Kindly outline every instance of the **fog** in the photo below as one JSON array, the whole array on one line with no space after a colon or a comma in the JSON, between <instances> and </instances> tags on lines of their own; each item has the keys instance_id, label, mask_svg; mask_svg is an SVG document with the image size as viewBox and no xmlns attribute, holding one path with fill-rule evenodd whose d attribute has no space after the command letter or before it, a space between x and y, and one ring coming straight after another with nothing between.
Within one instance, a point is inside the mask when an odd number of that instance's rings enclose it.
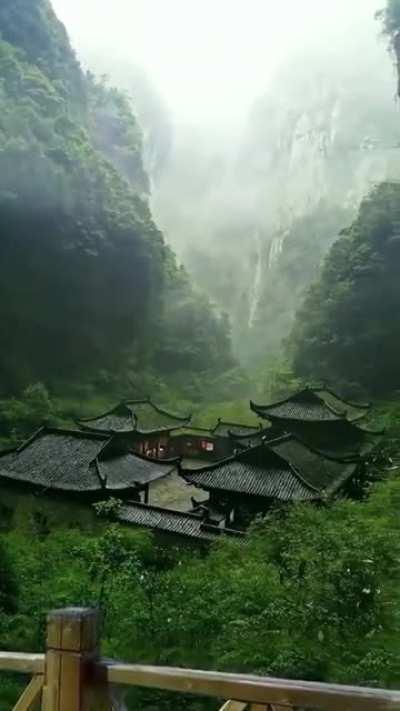
<instances>
[{"instance_id":1,"label":"fog","mask_svg":"<svg viewBox=\"0 0 400 711\"><path fill-rule=\"evenodd\" d=\"M243 120L255 98L265 90L269 79L284 58L293 51L317 44L343 41L361 25L370 26L371 33L378 31L373 20L374 12L381 7L383 0L287 0L280 2L276 0L115 0L111 3L97 0L53 0L54 8L67 27L74 45L82 59L100 54L111 62L124 61L141 66L148 74L168 105L176 122L223 123Z\"/></svg>"},{"instance_id":2,"label":"fog","mask_svg":"<svg viewBox=\"0 0 400 711\"><path fill-rule=\"evenodd\" d=\"M89 0L53 0L54 8L66 26L82 64L98 74L106 74L112 82L130 93L144 133L145 163L152 183L151 206L155 219L197 285L231 319L236 353L242 360L266 357L265 353L279 352L293 321L294 314L331 244L355 216L360 202L376 182L399 178L400 123L394 98L396 82L394 66L375 15L385 0L285 0L114 0L113 4Z\"/></svg>"}]
</instances>

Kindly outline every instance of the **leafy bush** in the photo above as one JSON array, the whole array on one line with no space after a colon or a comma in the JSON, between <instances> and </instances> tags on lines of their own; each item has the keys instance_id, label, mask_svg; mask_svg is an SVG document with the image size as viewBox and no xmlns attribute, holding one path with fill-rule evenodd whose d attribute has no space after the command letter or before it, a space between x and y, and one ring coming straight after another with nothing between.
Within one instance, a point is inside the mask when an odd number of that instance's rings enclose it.
<instances>
[{"instance_id":1,"label":"leafy bush","mask_svg":"<svg viewBox=\"0 0 400 711\"><path fill-rule=\"evenodd\" d=\"M45 613L49 608L70 605L100 605L104 612L103 650L106 655L135 661L241 671L345 683L392 686L400 684L398 636L399 606L399 520L400 482L395 476L378 484L367 502L340 502L328 509L300 505L284 513L280 510L255 524L249 541L242 545L234 541L217 543L207 555L154 545L150 534L112 526L97 536L69 530L54 532L43 538L30 538L18 533L4 534L2 538L18 586L17 607L1 617L0 648L35 650L42 649ZM135 694L135 708L152 708L148 694ZM176 699L164 697L165 708L175 708Z\"/></svg>"}]
</instances>

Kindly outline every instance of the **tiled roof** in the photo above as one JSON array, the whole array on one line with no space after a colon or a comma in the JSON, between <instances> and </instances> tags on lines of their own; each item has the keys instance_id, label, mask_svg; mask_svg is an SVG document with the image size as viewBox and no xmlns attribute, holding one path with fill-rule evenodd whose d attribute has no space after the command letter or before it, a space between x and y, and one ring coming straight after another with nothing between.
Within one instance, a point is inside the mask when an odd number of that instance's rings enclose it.
<instances>
[{"instance_id":1,"label":"tiled roof","mask_svg":"<svg viewBox=\"0 0 400 711\"><path fill-rule=\"evenodd\" d=\"M149 400L138 401L126 401L125 403L131 411L136 423L136 429L142 432L147 432L165 430L181 427L185 424L189 423L191 419L191 415L184 416L172 414L160 408Z\"/></svg>"},{"instance_id":2,"label":"tiled roof","mask_svg":"<svg viewBox=\"0 0 400 711\"><path fill-rule=\"evenodd\" d=\"M359 461L345 461L325 456L321 453L308 447L294 435L286 435L274 441L269 442L268 446L277 454L282 457L301 473L302 478L319 491L327 495L339 489L343 484L354 476L359 466Z\"/></svg>"},{"instance_id":3,"label":"tiled roof","mask_svg":"<svg viewBox=\"0 0 400 711\"><path fill-rule=\"evenodd\" d=\"M361 428L354 424L342 419L332 422L324 422L316 423L304 421L292 421L286 424L286 429L297 436L308 446L330 456L342 458L357 458L361 455L366 455L375 448L379 441L382 432L372 432Z\"/></svg>"},{"instance_id":4,"label":"tiled roof","mask_svg":"<svg viewBox=\"0 0 400 711\"><path fill-rule=\"evenodd\" d=\"M260 427L256 425L250 425L226 421L218 420L218 421L212 432L216 436L225 437L229 437L232 435L243 436L253 434L259 432Z\"/></svg>"},{"instance_id":5,"label":"tiled roof","mask_svg":"<svg viewBox=\"0 0 400 711\"><path fill-rule=\"evenodd\" d=\"M260 416L267 419L282 419L308 421L318 422L323 421L334 421L340 419L341 415L333 410L317 393L309 389L306 389L284 400L270 405L257 405L251 402L250 406L253 411Z\"/></svg>"},{"instance_id":6,"label":"tiled roof","mask_svg":"<svg viewBox=\"0 0 400 711\"><path fill-rule=\"evenodd\" d=\"M94 431L103 431L111 434L117 432L128 432L134 430L144 433L168 431L169 430L180 427L190 422L191 416L180 416L172 414L163 410L149 400L132 400L121 402L111 410L96 417L81 419L77 420L77 424L84 429L88 429Z\"/></svg>"},{"instance_id":7,"label":"tiled roof","mask_svg":"<svg viewBox=\"0 0 400 711\"><path fill-rule=\"evenodd\" d=\"M200 516L161 508L134 502L122 506L118 514L118 520L123 523L140 526L161 531L167 533L185 537L191 539L201 539L209 542L216 540L221 536L234 536L240 537L243 535L238 532L220 528L206 524Z\"/></svg>"},{"instance_id":8,"label":"tiled roof","mask_svg":"<svg viewBox=\"0 0 400 711\"><path fill-rule=\"evenodd\" d=\"M115 491L130 488L136 485L143 486L166 476L176 467L176 462L169 460L153 460L139 455L128 452L106 457L100 457L97 461L98 471L101 478L104 482L107 490Z\"/></svg>"},{"instance_id":9,"label":"tiled roof","mask_svg":"<svg viewBox=\"0 0 400 711\"><path fill-rule=\"evenodd\" d=\"M356 404L343 399L328 388L307 388L286 399L269 405L257 405L251 402L251 409L263 418L297 419L307 421L332 421L343 418L353 421L363 418L371 405L365 404Z\"/></svg>"},{"instance_id":10,"label":"tiled roof","mask_svg":"<svg viewBox=\"0 0 400 711\"><path fill-rule=\"evenodd\" d=\"M232 433L231 436L235 443L242 448L246 448L258 446L264 442L268 442L281 436L286 433L281 427L273 425L265 428L259 429L253 434L249 433L239 435Z\"/></svg>"},{"instance_id":11,"label":"tiled roof","mask_svg":"<svg viewBox=\"0 0 400 711\"><path fill-rule=\"evenodd\" d=\"M21 447L13 452L0 457L0 476L46 488L81 492L85 491L94 492L102 488L101 483L94 465L94 461L107 442L107 437L86 433L43 428Z\"/></svg>"},{"instance_id":12,"label":"tiled roof","mask_svg":"<svg viewBox=\"0 0 400 711\"><path fill-rule=\"evenodd\" d=\"M84 431L72 431L53 428L42 428L19 449L0 455L0 477L20 482L25 482L41 488L73 492L94 493L105 491L119 491L132 489L149 483L168 474L176 465L176 460L152 460L130 452L120 444L121 440L117 437Z\"/></svg>"},{"instance_id":13,"label":"tiled roof","mask_svg":"<svg viewBox=\"0 0 400 711\"><path fill-rule=\"evenodd\" d=\"M135 422L131 410L123 403L119 403L116 407L96 417L81 419L77 420L77 424L82 428L94 431L101 431L106 433L121 432L127 432L133 430L135 427Z\"/></svg>"},{"instance_id":14,"label":"tiled roof","mask_svg":"<svg viewBox=\"0 0 400 711\"><path fill-rule=\"evenodd\" d=\"M308 501L318 498L318 492L301 477L289 463L263 444L255 448L246 450L234 456L219 462L211 466L195 470L181 470L183 475L188 482L194 485L207 490L218 490L284 501Z\"/></svg>"},{"instance_id":15,"label":"tiled roof","mask_svg":"<svg viewBox=\"0 0 400 711\"><path fill-rule=\"evenodd\" d=\"M313 390L318 396L322 398L325 403L334 410L350 421L356 421L364 417L367 413L371 406L370 404L354 403L342 398L328 388L314 388Z\"/></svg>"},{"instance_id":16,"label":"tiled roof","mask_svg":"<svg viewBox=\"0 0 400 711\"><path fill-rule=\"evenodd\" d=\"M174 429L171 433L171 437L196 437L208 439L213 439L214 435L213 431L205 428L200 428L188 426L184 426L177 429Z\"/></svg>"}]
</instances>

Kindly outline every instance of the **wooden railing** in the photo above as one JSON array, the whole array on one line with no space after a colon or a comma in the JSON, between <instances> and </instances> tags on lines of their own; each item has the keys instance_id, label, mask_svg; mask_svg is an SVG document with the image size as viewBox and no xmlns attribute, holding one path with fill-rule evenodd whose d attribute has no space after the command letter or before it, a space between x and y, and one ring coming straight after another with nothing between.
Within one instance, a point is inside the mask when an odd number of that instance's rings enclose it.
<instances>
[{"instance_id":1,"label":"wooden railing","mask_svg":"<svg viewBox=\"0 0 400 711\"><path fill-rule=\"evenodd\" d=\"M126 685L213 697L220 700L229 699L222 707L223 711L288 711L294 707L325 711L367 711L400 710L400 692L325 684L176 668L134 665L99 658L98 613L90 609L73 608L53 612L48 615L46 655L0 652L0 670L17 672L32 675L32 680L15 706L13 711L24 711L39 708L43 711L116 711L121 708L113 694L116 685Z\"/></svg>"}]
</instances>

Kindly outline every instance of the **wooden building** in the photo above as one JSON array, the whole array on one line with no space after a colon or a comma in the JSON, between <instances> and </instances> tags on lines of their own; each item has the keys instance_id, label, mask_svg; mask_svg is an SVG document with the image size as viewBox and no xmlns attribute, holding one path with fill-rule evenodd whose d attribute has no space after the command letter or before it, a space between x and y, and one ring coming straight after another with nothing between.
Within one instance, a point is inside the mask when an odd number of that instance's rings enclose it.
<instances>
[{"instance_id":1,"label":"wooden building","mask_svg":"<svg viewBox=\"0 0 400 711\"><path fill-rule=\"evenodd\" d=\"M123 401L110 410L95 417L77 420L77 425L84 430L110 434L125 434L135 451L148 457L159 458L167 458L169 433L188 425L191 419L191 415L183 416L175 415L160 408L149 399L143 400L129 400Z\"/></svg>"},{"instance_id":2,"label":"wooden building","mask_svg":"<svg viewBox=\"0 0 400 711\"><path fill-rule=\"evenodd\" d=\"M243 536L242 532L220 526L218 522L209 518L206 511L195 514L152 506L136 502L129 502L122 506L117 515L117 520L122 524L151 529L159 539L169 542L175 540L176 543L197 544L203 544L207 545L223 538L232 538L240 540Z\"/></svg>"},{"instance_id":3,"label":"wooden building","mask_svg":"<svg viewBox=\"0 0 400 711\"><path fill-rule=\"evenodd\" d=\"M258 405L252 402L250 404L252 410L260 417L270 422L276 430L280 430L282 434L289 433L295 434L310 447L329 455L354 458L368 454L377 444L383 432L373 432L356 424L369 410L370 405L357 405L341 399L330 390L307 388L284 400L268 405Z\"/></svg>"},{"instance_id":4,"label":"wooden building","mask_svg":"<svg viewBox=\"0 0 400 711\"><path fill-rule=\"evenodd\" d=\"M106 434L43 427L18 448L0 454L0 488L8 490L12 488L21 490L25 493L46 494L79 500L83 502L92 502L114 497L121 499L127 498L148 501L150 484L176 469L177 461L162 461L143 457L129 451L125 438Z\"/></svg>"},{"instance_id":5,"label":"wooden building","mask_svg":"<svg viewBox=\"0 0 400 711\"><path fill-rule=\"evenodd\" d=\"M180 469L187 482L209 493L209 506L224 513L226 524L241 527L246 526L256 514L265 513L275 502L312 501L320 498L319 492L304 481L299 473L285 460L262 443L257 447L245 450L229 458L203 468L195 470Z\"/></svg>"},{"instance_id":6,"label":"wooden building","mask_svg":"<svg viewBox=\"0 0 400 711\"><path fill-rule=\"evenodd\" d=\"M205 428L199 428L187 426L170 432L167 448L167 453L169 457L177 457L187 459L196 459L215 460L227 456L227 444L225 439L214 436L213 431Z\"/></svg>"},{"instance_id":7,"label":"wooden building","mask_svg":"<svg viewBox=\"0 0 400 711\"><path fill-rule=\"evenodd\" d=\"M219 419L214 427L210 429L190 427L186 427L169 432L168 457L179 457L185 459L202 459L208 461L217 461L232 455L239 448L236 441L235 436L249 436L257 433L261 431L261 426L257 427L231 422L229 422Z\"/></svg>"},{"instance_id":8,"label":"wooden building","mask_svg":"<svg viewBox=\"0 0 400 711\"><path fill-rule=\"evenodd\" d=\"M325 501L339 492L351 494L362 477L364 466L362 459L351 459L324 455L320 451L309 448L306 444L293 434L289 434L240 452L233 456L209 466L190 471L181 467L181 473L188 483L209 492L209 499L205 505L224 513L226 523L235 527L245 526L257 514L262 514L276 504Z\"/></svg>"}]
</instances>

